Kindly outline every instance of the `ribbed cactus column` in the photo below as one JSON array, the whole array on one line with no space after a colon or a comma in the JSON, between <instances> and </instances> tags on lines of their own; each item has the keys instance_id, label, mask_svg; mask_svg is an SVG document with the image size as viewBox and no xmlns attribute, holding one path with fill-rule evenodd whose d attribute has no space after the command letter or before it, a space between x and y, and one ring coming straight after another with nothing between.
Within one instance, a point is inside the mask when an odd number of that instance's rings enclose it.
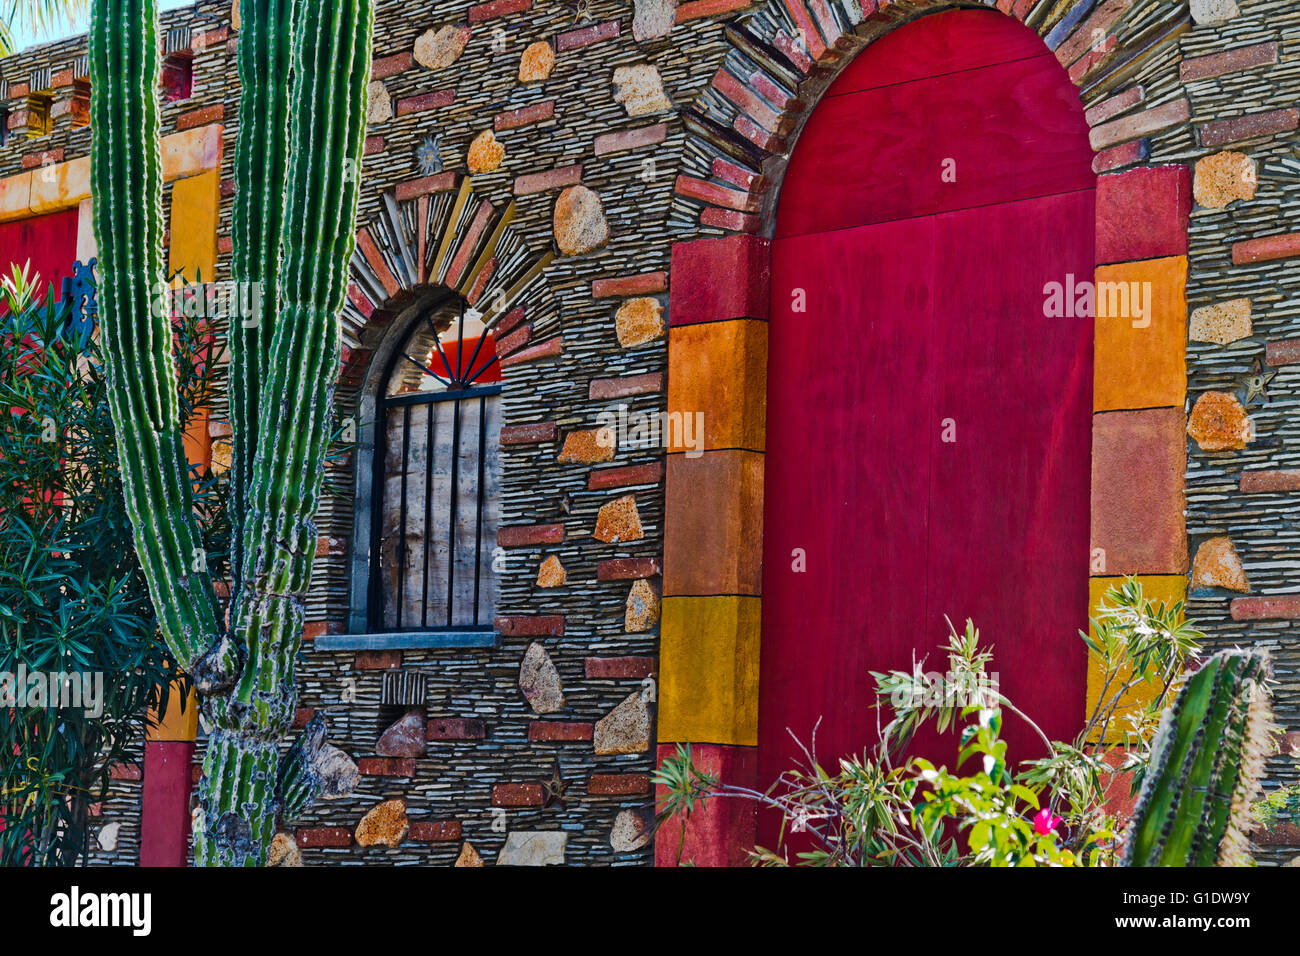
<instances>
[{"instance_id":1,"label":"ribbed cactus column","mask_svg":"<svg viewBox=\"0 0 1300 956\"><path fill-rule=\"evenodd\" d=\"M223 632L220 609L208 574L192 500L179 423L172 330L163 299L162 189L157 88L160 68L156 0L117 0L93 5L89 56L92 86L94 226L99 248L99 291L111 412L117 429L126 504L139 554L164 637L176 658L194 678L201 692L217 692L228 686L239 671L240 650Z\"/></svg>"},{"instance_id":2,"label":"ribbed cactus column","mask_svg":"<svg viewBox=\"0 0 1300 956\"><path fill-rule=\"evenodd\" d=\"M287 732L295 708L295 658L301 642L304 596L310 580L318 533L312 517L319 501L333 422L332 402L341 346L338 318L346 288L346 269L353 250L373 11L370 0L345 0L327 5L299 1L293 7L292 77L288 102L288 171L281 234L276 318L256 400L257 439L242 524L241 579L231 623L249 657L237 685L229 695L208 702L214 745L199 791L209 837L199 844L198 861L228 864L259 861L273 832L273 815L244 817L241 808L269 806L275 781L259 749ZM228 792L219 759L247 768L246 792ZM245 828L251 831L253 851L241 843ZM277 4L262 3L259 12L272 13ZM252 360L251 349L242 356L244 367Z\"/></svg>"},{"instance_id":3,"label":"ribbed cactus column","mask_svg":"<svg viewBox=\"0 0 1300 956\"><path fill-rule=\"evenodd\" d=\"M1272 740L1267 658L1263 653L1234 651L1213 655L1187 681L1172 706L1164 713L1153 746L1152 757L1130 826L1124 862L1130 866L1180 866L1246 865L1250 862L1248 830L1252 806Z\"/></svg>"},{"instance_id":4,"label":"ribbed cactus column","mask_svg":"<svg viewBox=\"0 0 1300 956\"><path fill-rule=\"evenodd\" d=\"M235 453L232 467L235 582L227 631L202 557L180 436L169 317L156 298L162 283L158 84L159 56L156 0L93 0L90 62L94 86L92 158L96 232L103 272L101 303L113 419L123 445L124 481L136 542L168 645L197 681L210 733L200 790L201 820L195 831L195 858L200 864L257 865L264 860L278 814L301 810L318 784L312 762L324 739L324 722L316 721L282 760L277 745L290 726L295 703L294 669L316 544L315 514L332 427L333 386L340 353L339 317L353 248L374 0L245 0L242 11L240 140L236 158L235 280L261 284L261 312L232 316L231 401Z\"/></svg>"}]
</instances>

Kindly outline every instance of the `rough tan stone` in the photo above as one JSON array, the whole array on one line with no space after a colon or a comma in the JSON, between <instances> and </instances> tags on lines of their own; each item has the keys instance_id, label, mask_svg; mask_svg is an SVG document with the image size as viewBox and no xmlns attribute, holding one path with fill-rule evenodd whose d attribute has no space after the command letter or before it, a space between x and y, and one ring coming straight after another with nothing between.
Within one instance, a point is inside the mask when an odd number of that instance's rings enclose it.
<instances>
[{"instance_id":1,"label":"rough tan stone","mask_svg":"<svg viewBox=\"0 0 1300 956\"><path fill-rule=\"evenodd\" d=\"M1194 192L1195 200L1201 206L1207 208L1222 208L1237 200L1252 200L1255 196L1258 184L1256 163L1248 156L1237 151L1224 151L1201 159L1195 165Z\"/></svg>"},{"instance_id":2,"label":"rough tan stone","mask_svg":"<svg viewBox=\"0 0 1300 956\"><path fill-rule=\"evenodd\" d=\"M286 867L299 867L303 866L301 855L295 840L289 835L285 833L276 833L268 850L267 867L274 867L279 866Z\"/></svg>"},{"instance_id":3,"label":"rough tan stone","mask_svg":"<svg viewBox=\"0 0 1300 956\"><path fill-rule=\"evenodd\" d=\"M621 347L628 348L636 347L662 338L666 330L662 305L658 299L651 297L640 297L626 300L619 308L615 316L616 336Z\"/></svg>"},{"instance_id":4,"label":"rough tan stone","mask_svg":"<svg viewBox=\"0 0 1300 956\"><path fill-rule=\"evenodd\" d=\"M1253 335L1252 312L1252 299L1240 298L1217 303L1197 309L1191 315L1189 326L1189 338L1194 341L1225 345Z\"/></svg>"},{"instance_id":5,"label":"rough tan stone","mask_svg":"<svg viewBox=\"0 0 1300 956\"><path fill-rule=\"evenodd\" d=\"M393 114L391 97L385 85L382 81L375 80L370 83L367 89L368 100L367 115L367 122L372 125L392 119Z\"/></svg>"},{"instance_id":6,"label":"rough tan stone","mask_svg":"<svg viewBox=\"0 0 1300 956\"><path fill-rule=\"evenodd\" d=\"M469 842L464 842L454 866L457 867L483 867L484 865L482 858Z\"/></svg>"},{"instance_id":7,"label":"rough tan stone","mask_svg":"<svg viewBox=\"0 0 1300 956\"><path fill-rule=\"evenodd\" d=\"M518 74L519 82L534 82L546 80L551 74L555 64L555 52L549 43L545 41L537 41L525 48L521 57Z\"/></svg>"},{"instance_id":8,"label":"rough tan stone","mask_svg":"<svg viewBox=\"0 0 1300 956\"><path fill-rule=\"evenodd\" d=\"M660 618L660 598L651 581L640 579L634 582L630 590L625 607L625 631L629 633L637 633L651 630Z\"/></svg>"},{"instance_id":9,"label":"rough tan stone","mask_svg":"<svg viewBox=\"0 0 1300 956\"><path fill-rule=\"evenodd\" d=\"M628 116L645 115L671 109L672 105L664 93L661 77L656 67L649 64L619 67L614 72L613 80L616 87L614 98L616 102L623 105Z\"/></svg>"},{"instance_id":10,"label":"rough tan stone","mask_svg":"<svg viewBox=\"0 0 1300 956\"><path fill-rule=\"evenodd\" d=\"M1244 449L1255 437L1254 424L1237 398L1227 393L1210 391L1205 393L1197 400L1190 416L1187 431L1203 451L1218 451Z\"/></svg>"},{"instance_id":11,"label":"rough tan stone","mask_svg":"<svg viewBox=\"0 0 1300 956\"><path fill-rule=\"evenodd\" d=\"M1236 0L1190 0L1190 11L1194 20L1198 24L1214 23L1234 18L1240 13Z\"/></svg>"},{"instance_id":12,"label":"rough tan stone","mask_svg":"<svg viewBox=\"0 0 1300 956\"><path fill-rule=\"evenodd\" d=\"M665 36L670 33L674 25L677 0L634 0L634 14L632 26L634 40L640 42Z\"/></svg>"},{"instance_id":13,"label":"rough tan stone","mask_svg":"<svg viewBox=\"0 0 1300 956\"><path fill-rule=\"evenodd\" d=\"M565 851L568 833L558 831L513 831L508 833L505 844L499 854L496 863L501 866L536 866L563 865L565 861Z\"/></svg>"},{"instance_id":14,"label":"rough tan stone","mask_svg":"<svg viewBox=\"0 0 1300 956\"><path fill-rule=\"evenodd\" d=\"M610 835L610 845L617 852L631 852L648 845L653 837L653 831L643 816L632 810L623 810L616 817Z\"/></svg>"},{"instance_id":15,"label":"rough tan stone","mask_svg":"<svg viewBox=\"0 0 1300 956\"><path fill-rule=\"evenodd\" d=\"M613 431L609 428L599 428L572 432L567 435L562 449L557 459L561 463L577 463L592 464L611 461L614 457L616 439Z\"/></svg>"},{"instance_id":16,"label":"rough tan stone","mask_svg":"<svg viewBox=\"0 0 1300 956\"><path fill-rule=\"evenodd\" d=\"M363 817L357 826L354 834L357 844L361 846L383 845L393 848L399 846L408 833L409 823L406 812L406 800L397 798L384 801L371 808Z\"/></svg>"},{"instance_id":17,"label":"rough tan stone","mask_svg":"<svg viewBox=\"0 0 1300 956\"><path fill-rule=\"evenodd\" d=\"M643 694L639 691L630 695L595 724L593 739L594 752L599 755L641 754L649 748L651 723L648 705Z\"/></svg>"},{"instance_id":18,"label":"rough tan stone","mask_svg":"<svg viewBox=\"0 0 1300 956\"><path fill-rule=\"evenodd\" d=\"M504 145L496 140L493 131L482 131L472 142L468 150L467 159L467 165L470 173L475 174L490 172L499 168L504 158L505 152Z\"/></svg>"},{"instance_id":19,"label":"rough tan stone","mask_svg":"<svg viewBox=\"0 0 1300 956\"><path fill-rule=\"evenodd\" d=\"M471 35L471 27L464 25L446 25L437 30L431 29L420 35L415 42L413 56L416 62L430 70L442 70L454 63L462 54Z\"/></svg>"},{"instance_id":20,"label":"rough tan stone","mask_svg":"<svg viewBox=\"0 0 1300 956\"><path fill-rule=\"evenodd\" d=\"M609 238L609 231L599 195L585 186L577 185L564 189L556 201L553 218L553 229L556 242L562 254L566 256L578 255L592 251L605 245Z\"/></svg>"},{"instance_id":21,"label":"rough tan stone","mask_svg":"<svg viewBox=\"0 0 1300 956\"><path fill-rule=\"evenodd\" d=\"M567 572L557 556L551 554L541 563L536 581L537 587L548 588L558 587L565 584L567 580Z\"/></svg>"},{"instance_id":22,"label":"rough tan stone","mask_svg":"<svg viewBox=\"0 0 1300 956\"><path fill-rule=\"evenodd\" d=\"M536 714L554 713L563 709L566 703L559 674L542 644L534 642L529 645L520 668L519 688Z\"/></svg>"},{"instance_id":23,"label":"rough tan stone","mask_svg":"<svg viewBox=\"0 0 1300 956\"><path fill-rule=\"evenodd\" d=\"M1191 581L1192 587L1216 587L1244 593L1250 592L1249 583L1239 556L1231 540L1225 535L1206 540L1198 550L1194 560Z\"/></svg>"},{"instance_id":24,"label":"rough tan stone","mask_svg":"<svg viewBox=\"0 0 1300 956\"><path fill-rule=\"evenodd\" d=\"M420 710L412 710L386 729L377 742L375 753L381 756L398 757L416 757L425 754L426 722Z\"/></svg>"},{"instance_id":25,"label":"rough tan stone","mask_svg":"<svg viewBox=\"0 0 1300 956\"><path fill-rule=\"evenodd\" d=\"M599 540L608 543L640 540L644 535L635 498L631 495L626 495L601 507L598 513L594 536Z\"/></svg>"}]
</instances>

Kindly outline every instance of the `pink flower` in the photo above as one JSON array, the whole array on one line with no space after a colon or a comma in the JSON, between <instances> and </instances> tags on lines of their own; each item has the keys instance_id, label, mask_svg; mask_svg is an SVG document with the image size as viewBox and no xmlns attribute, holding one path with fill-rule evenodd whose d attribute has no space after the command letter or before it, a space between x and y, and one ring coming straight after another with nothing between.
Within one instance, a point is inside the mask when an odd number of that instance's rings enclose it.
<instances>
[{"instance_id":1,"label":"pink flower","mask_svg":"<svg viewBox=\"0 0 1300 956\"><path fill-rule=\"evenodd\" d=\"M1037 813L1033 819L1034 830L1041 835L1049 835L1053 833L1057 826L1062 822L1062 818L1053 815L1049 807L1045 807Z\"/></svg>"}]
</instances>

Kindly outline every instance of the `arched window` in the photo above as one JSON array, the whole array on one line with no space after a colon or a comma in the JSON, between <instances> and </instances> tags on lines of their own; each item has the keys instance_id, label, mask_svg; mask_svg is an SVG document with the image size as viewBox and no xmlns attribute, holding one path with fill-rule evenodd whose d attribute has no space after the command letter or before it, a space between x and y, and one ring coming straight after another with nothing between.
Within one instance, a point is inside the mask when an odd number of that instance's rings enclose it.
<instances>
[{"instance_id":1,"label":"arched window","mask_svg":"<svg viewBox=\"0 0 1300 956\"><path fill-rule=\"evenodd\" d=\"M485 331L480 315L459 299L446 299L424 310L389 360L377 393L371 512L371 559L368 598L368 629L372 632L492 632L498 586L491 567L499 514L500 463L499 454L501 373L491 333Z\"/></svg>"}]
</instances>

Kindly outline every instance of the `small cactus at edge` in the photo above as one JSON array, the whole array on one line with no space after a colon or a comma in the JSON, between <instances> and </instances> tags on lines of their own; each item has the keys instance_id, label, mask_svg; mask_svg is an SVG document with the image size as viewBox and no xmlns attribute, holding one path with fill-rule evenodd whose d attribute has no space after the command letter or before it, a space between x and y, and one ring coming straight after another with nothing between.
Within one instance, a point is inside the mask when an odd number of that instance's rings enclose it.
<instances>
[{"instance_id":1,"label":"small cactus at edge","mask_svg":"<svg viewBox=\"0 0 1300 956\"><path fill-rule=\"evenodd\" d=\"M1152 748L1151 761L1133 813L1124 854L1124 866L1178 866L1249 865L1251 861L1249 836L1252 808L1274 733L1269 702L1267 656L1261 652L1226 651L1210 656L1196 672L1189 676L1173 704L1164 712Z\"/></svg>"},{"instance_id":2,"label":"small cactus at edge","mask_svg":"<svg viewBox=\"0 0 1300 956\"><path fill-rule=\"evenodd\" d=\"M312 764L324 741L324 721L315 721L281 760L278 743L290 728L295 706L294 662L301 642L305 596L315 552L315 523L332 429L333 392L341 346L338 322L353 248L373 21L373 0L244 0L239 44L240 134L236 151L233 280L262 285L260 314L231 316L230 398L233 440L231 475L233 586L227 625L207 568L196 520L179 422L169 309L158 307L164 285L158 0L93 0L89 58L92 84L92 178L94 224L100 259L102 331L112 416L121 443L124 492L136 543L165 641L194 681L210 731L195 829L195 860L201 865L259 865L264 862L278 816L289 817L309 804L320 778Z\"/></svg>"}]
</instances>

